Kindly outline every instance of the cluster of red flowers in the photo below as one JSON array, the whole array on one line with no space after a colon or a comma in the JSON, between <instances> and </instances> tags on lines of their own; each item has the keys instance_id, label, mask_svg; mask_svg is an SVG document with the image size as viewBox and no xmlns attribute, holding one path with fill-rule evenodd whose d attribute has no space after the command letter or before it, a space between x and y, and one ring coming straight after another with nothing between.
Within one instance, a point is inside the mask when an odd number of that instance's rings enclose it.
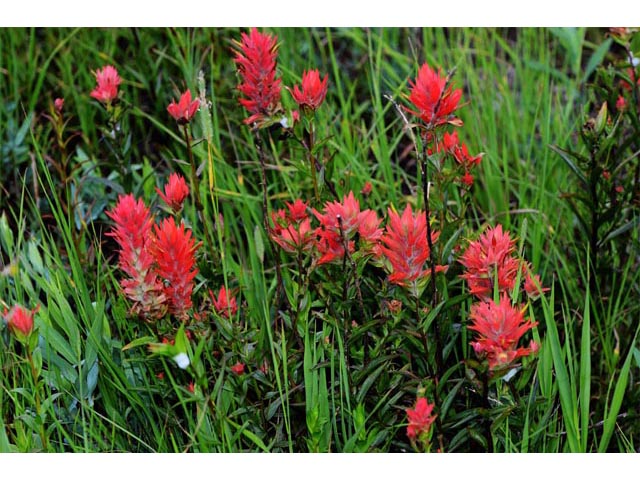
<instances>
[{"instance_id":1,"label":"cluster of red flowers","mask_svg":"<svg viewBox=\"0 0 640 480\"><path fill-rule=\"evenodd\" d=\"M306 203L299 199L291 203L286 202L287 210L281 209L271 213L273 226L270 232L271 237L286 253L297 253L310 250L314 244L314 232L311 228L311 220L307 212L308 207Z\"/></svg>"},{"instance_id":2,"label":"cluster of red flowers","mask_svg":"<svg viewBox=\"0 0 640 480\"><path fill-rule=\"evenodd\" d=\"M459 106L462 93L460 89L452 89L448 84L448 78L443 76L440 71L436 72L425 63L420 69L416 78L415 82L410 81L410 92L408 99L416 109L405 108L409 112L423 120L427 141L432 142L435 137L432 131L437 127L444 126L448 124L457 127L462 126L462 121L454 115ZM473 156L469 154L467 146L459 141L457 132L445 132L441 141L436 145L435 150L453 158L460 169L459 181L468 187L473 186L474 178L470 171L480 163L482 155ZM434 148L428 148L429 154L433 153Z\"/></svg>"},{"instance_id":3,"label":"cluster of red flowers","mask_svg":"<svg viewBox=\"0 0 640 480\"><path fill-rule=\"evenodd\" d=\"M110 104L118 97L118 87L121 83L121 79L115 67L108 65L103 68L96 71L95 73L97 85L90 95L97 100L105 104Z\"/></svg>"},{"instance_id":4,"label":"cluster of red flowers","mask_svg":"<svg viewBox=\"0 0 640 480\"><path fill-rule=\"evenodd\" d=\"M177 225L172 217L154 225L150 212L142 200L136 200L131 194L120 196L115 207L106 214L116 223L109 235L115 239L119 246L119 267L129 277L120 281L127 298L135 302L131 311L148 319L159 319L168 311L183 321L188 318L188 311L192 305L191 297L194 278L198 271L195 265L195 254L198 247L189 230L183 224ZM189 190L169 186L165 188L164 200L173 207L181 204ZM173 182L181 185L185 180L175 176Z\"/></svg>"},{"instance_id":5,"label":"cluster of red flowers","mask_svg":"<svg viewBox=\"0 0 640 480\"><path fill-rule=\"evenodd\" d=\"M208 291L213 303L213 310L219 315L228 319L233 317L236 315L238 308L236 299L223 285L219 290L217 296L210 290Z\"/></svg>"},{"instance_id":6,"label":"cluster of red flowers","mask_svg":"<svg viewBox=\"0 0 640 480\"><path fill-rule=\"evenodd\" d=\"M11 332L18 336L28 337L33 330L34 326L34 315L40 309L37 306L34 310L30 310L16 303L10 310L5 308L2 316L8 327Z\"/></svg>"},{"instance_id":7,"label":"cluster of red flowers","mask_svg":"<svg viewBox=\"0 0 640 480\"><path fill-rule=\"evenodd\" d=\"M466 280L471 293L480 299L480 302L472 306L470 316L472 324L469 328L479 333L477 340L471 343L477 355L488 360L489 368L493 370L507 366L518 358L528 355L538 349L534 342L529 349L517 347L519 339L536 324L523 320L523 309L513 308L508 295L514 290L519 273L524 279L524 289L531 298L536 298L547 289L541 288L540 277L531 273L531 265L515 257L515 240L499 226L490 228L476 241L472 242L459 260L467 271L460 276ZM492 299L495 293L500 293L500 302L496 304Z\"/></svg>"},{"instance_id":8,"label":"cluster of red flowers","mask_svg":"<svg viewBox=\"0 0 640 480\"><path fill-rule=\"evenodd\" d=\"M425 397L419 397L413 409L407 409L405 410L408 420L407 435L411 441L420 441L428 445L431 428L437 416L432 413L435 405L429 403Z\"/></svg>"},{"instance_id":9,"label":"cluster of red flowers","mask_svg":"<svg viewBox=\"0 0 640 480\"><path fill-rule=\"evenodd\" d=\"M172 101L167 108L168 113L180 124L183 125L190 122L200 106L200 102L197 98L193 100L190 90L186 90L181 96L180 100L178 102Z\"/></svg>"}]
</instances>

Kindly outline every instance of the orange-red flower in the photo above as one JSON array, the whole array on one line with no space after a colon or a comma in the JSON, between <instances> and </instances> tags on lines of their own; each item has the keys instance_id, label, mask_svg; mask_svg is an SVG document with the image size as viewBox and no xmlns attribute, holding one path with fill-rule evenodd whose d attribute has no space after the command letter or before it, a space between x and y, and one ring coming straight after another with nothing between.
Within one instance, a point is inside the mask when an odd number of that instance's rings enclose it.
<instances>
[{"instance_id":1,"label":"orange-red flower","mask_svg":"<svg viewBox=\"0 0 640 480\"><path fill-rule=\"evenodd\" d=\"M436 72L425 63L418 72L415 82L410 81L410 94L408 98L411 103L415 106L417 110L406 110L422 119L428 126L432 127L447 123L461 126L462 122L453 115L458 106L462 93L460 89L453 90L451 87L446 85L447 81L446 77L442 76L440 72Z\"/></svg>"},{"instance_id":2,"label":"orange-red flower","mask_svg":"<svg viewBox=\"0 0 640 480\"><path fill-rule=\"evenodd\" d=\"M235 42L237 48L234 59L243 82L237 88L245 96L238 101L251 115L243 121L247 124L258 123L270 117L278 110L281 93L281 80L276 78L277 37L261 33L253 27L248 34L242 33L240 42Z\"/></svg>"},{"instance_id":3,"label":"orange-red flower","mask_svg":"<svg viewBox=\"0 0 640 480\"><path fill-rule=\"evenodd\" d=\"M184 177L176 173L172 173L169 177L168 181L164 188L164 193L157 188L156 191L165 203L175 212L179 212L182 208L183 203L185 199L189 194L189 190Z\"/></svg>"},{"instance_id":4,"label":"orange-red flower","mask_svg":"<svg viewBox=\"0 0 640 480\"><path fill-rule=\"evenodd\" d=\"M181 96L179 102L172 101L167 108L168 113L180 124L186 124L192 119L199 107L199 99L197 98L192 101L191 91L188 88Z\"/></svg>"},{"instance_id":5,"label":"orange-red flower","mask_svg":"<svg viewBox=\"0 0 640 480\"><path fill-rule=\"evenodd\" d=\"M307 212L307 204L298 198L292 203L286 203L287 207L286 211L282 209L271 213L273 226L270 231L270 236L282 249L288 253L297 253L310 250L313 246L314 242L314 232L311 228L311 222Z\"/></svg>"},{"instance_id":6,"label":"orange-red flower","mask_svg":"<svg viewBox=\"0 0 640 480\"><path fill-rule=\"evenodd\" d=\"M191 294L194 286L193 282L198 270L195 264L195 254L199 246L192 237L191 230L186 230L183 223L177 226L172 216L154 227L154 240L150 247L151 252L156 262L158 274L165 280L164 292L168 299L169 311L185 322L188 317L187 312L192 305Z\"/></svg>"},{"instance_id":7,"label":"orange-red flower","mask_svg":"<svg viewBox=\"0 0 640 480\"><path fill-rule=\"evenodd\" d=\"M219 290L217 297L210 289L209 293L212 300L214 309L217 314L223 317L230 318L236 315L238 308L236 298L232 296L230 292L223 285Z\"/></svg>"},{"instance_id":8,"label":"orange-red flower","mask_svg":"<svg viewBox=\"0 0 640 480\"><path fill-rule=\"evenodd\" d=\"M39 309L37 306L35 310L30 310L20 305L15 305L9 310L5 310L3 314L4 319L9 329L16 335L22 335L26 337L33 331L34 321L33 319L35 314Z\"/></svg>"},{"instance_id":9,"label":"orange-red flower","mask_svg":"<svg viewBox=\"0 0 640 480\"><path fill-rule=\"evenodd\" d=\"M239 362L236 363L236 364L231 367L231 371L235 374L237 375L241 375L243 374L245 369L245 365L243 363Z\"/></svg>"},{"instance_id":10,"label":"orange-red flower","mask_svg":"<svg viewBox=\"0 0 640 480\"><path fill-rule=\"evenodd\" d=\"M535 343L531 344L529 348L518 348L518 343L523 335L538 323L525 321L523 311L512 306L507 294L503 294L498 304L491 300L472 305L470 313L470 319L472 323L468 328L478 333L477 340L470 343L479 357L487 359L491 370L507 367L518 358L528 355L537 349Z\"/></svg>"},{"instance_id":11,"label":"orange-red flower","mask_svg":"<svg viewBox=\"0 0 640 480\"><path fill-rule=\"evenodd\" d=\"M407 435L412 441L423 439L426 441L436 417L433 413L434 405L429 403L426 398L422 397L417 399L414 409L405 409L408 418Z\"/></svg>"},{"instance_id":12,"label":"orange-red flower","mask_svg":"<svg viewBox=\"0 0 640 480\"><path fill-rule=\"evenodd\" d=\"M426 265L430 255L426 234L427 230L426 223L426 214L422 211L417 211L414 216L410 203L405 209L401 216L390 208L388 212L388 223L381 240L382 244L379 249L390 264L392 272L389 276L389 281L402 286L410 288L417 293L417 283L430 275L430 268ZM437 240L440 232L431 232L432 243ZM436 271L443 271L445 267L437 266Z\"/></svg>"},{"instance_id":13,"label":"orange-red flower","mask_svg":"<svg viewBox=\"0 0 640 480\"><path fill-rule=\"evenodd\" d=\"M118 87L121 83L121 79L115 67L108 65L101 69L97 70L95 73L97 84L96 88L89 94L94 98L103 103L108 104L117 98L118 92Z\"/></svg>"},{"instance_id":14,"label":"orange-red flower","mask_svg":"<svg viewBox=\"0 0 640 480\"><path fill-rule=\"evenodd\" d=\"M524 285L524 289L530 299L534 300L538 298L542 293L549 291L549 288L542 287L540 276L536 274L531 274L531 265L527 263L526 271L526 275Z\"/></svg>"},{"instance_id":15,"label":"orange-red flower","mask_svg":"<svg viewBox=\"0 0 640 480\"><path fill-rule=\"evenodd\" d=\"M484 300L492 298L495 287L500 292L506 292L514 288L519 268L519 260L513 256L515 249L515 240L511 239L509 233L502 230L503 226L499 225L495 228L490 228L476 241L472 242L459 260L466 269L465 273L460 276L466 280L471 293ZM497 285L494 284L497 279Z\"/></svg>"},{"instance_id":16,"label":"orange-red flower","mask_svg":"<svg viewBox=\"0 0 640 480\"><path fill-rule=\"evenodd\" d=\"M119 267L130 277L120 281L126 296L135 303L132 308L133 313L153 318L161 318L166 312L166 298L163 292L163 286L156 273L154 266L155 260L149 249L152 239L152 225L153 221L149 210L141 199L136 201L133 194L119 196L116 206L106 214L115 222L114 228L106 235L113 236L119 247Z\"/></svg>"},{"instance_id":17,"label":"orange-red flower","mask_svg":"<svg viewBox=\"0 0 640 480\"><path fill-rule=\"evenodd\" d=\"M291 92L294 99L300 108L306 109L315 110L323 103L327 92L328 75L325 75L324 79L320 80L320 75L318 70L311 70L303 72L301 88L296 84Z\"/></svg>"}]
</instances>

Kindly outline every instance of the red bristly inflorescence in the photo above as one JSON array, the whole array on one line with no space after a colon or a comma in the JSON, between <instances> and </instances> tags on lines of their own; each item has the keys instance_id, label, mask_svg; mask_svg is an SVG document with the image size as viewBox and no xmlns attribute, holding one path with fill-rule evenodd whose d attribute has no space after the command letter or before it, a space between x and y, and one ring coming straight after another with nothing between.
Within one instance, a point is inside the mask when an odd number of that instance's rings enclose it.
<instances>
[{"instance_id":1,"label":"red bristly inflorescence","mask_svg":"<svg viewBox=\"0 0 640 480\"><path fill-rule=\"evenodd\" d=\"M315 232L311 228L311 220L307 212L307 204L300 199L296 199L293 203L286 203L287 210L281 209L271 213L273 226L269 232L272 239L286 252L292 254L310 250L314 246Z\"/></svg>"},{"instance_id":2,"label":"red bristly inflorescence","mask_svg":"<svg viewBox=\"0 0 640 480\"><path fill-rule=\"evenodd\" d=\"M514 256L515 250L515 240L511 239L508 232L503 232L502 225L489 229L476 241L472 242L459 260L466 269L465 273L460 276L466 280L471 293L482 300L487 300L493 297L495 287L500 293L509 292L514 288L521 262Z\"/></svg>"},{"instance_id":3,"label":"red bristly inflorescence","mask_svg":"<svg viewBox=\"0 0 640 480\"><path fill-rule=\"evenodd\" d=\"M164 194L160 189L156 188L156 191L165 203L175 212L179 212L182 208L184 200L189 194L189 189L184 178L180 175L176 173L172 173L169 177L168 181L164 188Z\"/></svg>"},{"instance_id":4,"label":"red bristly inflorescence","mask_svg":"<svg viewBox=\"0 0 640 480\"><path fill-rule=\"evenodd\" d=\"M261 33L255 28L252 28L249 33L242 33L240 42L235 42L237 47L234 59L243 82L237 87L244 97L239 99L239 103L251 114L243 122L247 124L259 123L270 117L279 109L281 94L281 80L276 78L277 37Z\"/></svg>"},{"instance_id":5,"label":"red bristly inflorescence","mask_svg":"<svg viewBox=\"0 0 640 480\"><path fill-rule=\"evenodd\" d=\"M167 108L168 113L180 124L183 125L189 123L199 108L200 102L197 98L192 101L192 96L190 90L187 89L181 96L178 102L172 101Z\"/></svg>"},{"instance_id":6,"label":"red bristly inflorescence","mask_svg":"<svg viewBox=\"0 0 640 480\"><path fill-rule=\"evenodd\" d=\"M209 294L211 298L215 312L222 317L229 318L233 317L236 315L238 308L236 299L223 285L219 290L217 297L213 291L209 290Z\"/></svg>"},{"instance_id":7,"label":"red bristly inflorescence","mask_svg":"<svg viewBox=\"0 0 640 480\"><path fill-rule=\"evenodd\" d=\"M294 100L301 109L316 110L322 104L325 98L328 88L327 84L328 80L328 75L325 75L324 79L320 80L320 72L316 69L303 72L301 88L296 84L291 92Z\"/></svg>"},{"instance_id":8,"label":"red bristly inflorescence","mask_svg":"<svg viewBox=\"0 0 640 480\"><path fill-rule=\"evenodd\" d=\"M417 399L414 409L405 409L408 418L407 435L411 441L421 440L427 442L431 428L437 416L432 413L435 405L429 403L426 398L422 397Z\"/></svg>"},{"instance_id":9,"label":"red bristly inflorescence","mask_svg":"<svg viewBox=\"0 0 640 480\"><path fill-rule=\"evenodd\" d=\"M344 259L346 243L349 254L354 252L355 247L354 238L357 232L360 239L360 247L365 251L372 251L373 247L381 236L383 231L378 227L381 221L372 210L360 211L359 201L355 199L353 192L349 192L349 194L344 196L342 202L327 202L322 214L314 209L313 213L322 225L316 229L317 239L316 247L321 255L318 264L328 263Z\"/></svg>"},{"instance_id":10,"label":"red bristly inflorescence","mask_svg":"<svg viewBox=\"0 0 640 480\"><path fill-rule=\"evenodd\" d=\"M165 280L164 292L168 299L169 311L181 320L186 321L188 317L187 312L192 306L192 301L191 297L194 284L194 279L198 272L195 259L195 254L199 246L192 237L190 230L186 230L184 224L176 225L175 220L171 217L154 226L154 240L149 248L156 262L157 273Z\"/></svg>"},{"instance_id":11,"label":"red bristly inflorescence","mask_svg":"<svg viewBox=\"0 0 640 480\"><path fill-rule=\"evenodd\" d=\"M34 323L34 316L40 307L36 307L34 310L30 310L20 305L15 305L10 309L3 312L3 317L10 331L17 335L22 335L26 338L33 331Z\"/></svg>"},{"instance_id":12,"label":"red bristly inflorescence","mask_svg":"<svg viewBox=\"0 0 640 480\"><path fill-rule=\"evenodd\" d=\"M537 344L531 340L529 348L518 348L518 344L522 336L538 323L525 321L523 311L513 307L507 294L502 294L499 304L489 300L472 305L470 313L471 324L468 328L478 333L477 340L470 343L479 357L487 359L490 370L506 368L517 359L537 351Z\"/></svg>"},{"instance_id":13,"label":"red bristly inflorescence","mask_svg":"<svg viewBox=\"0 0 640 480\"><path fill-rule=\"evenodd\" d=\"M414 214L409 203L401 216L390 208L388 212L388 223L381 239L382 244L379 248L380 253L387 259L391 267L390 282L412 289L412 291L417 292L417 282L429 276L431 272L427 265L430 253L426 235L426 216L424 211L418 211ZM439 236L439 232L432 232L431 238L434 243ZM435 271L440 272L445 270L445 266L437 266Z\"/></svg>"},{"instance_id":14,"label":"red bristly inflorescence","mask_svg":"<svg viewBox=\"0 0 640 480\"><path fill-rule=\"evenodd\" d=\"M458 106L462 93L461 89L453 89L447 85L447 78L432 69L426 63L422 65L414 82L410 81L410 94L408 98L411 103L415 106L417 110L411 110L407 108L408 111L423 120L428 127L433 127L448 123L458 126L463 125L461 121L453 115Z\"/></svg>"},{"instance_id":15,"label":"red bristly inflorescence","mask_svg":"<svg viewBox=\"0 0 640 480\"><path fill-rule=\"evenodd\" d=\"M149 211L141 199L136 201L133 194L119 196L116 206L106 214L115 222L115 226L107 235L114 237L119 246L119 265L121 270L127 274L129 278L121 279L121 285L126 296L134 302L131 312L141 315L146 318L154 319L162 317L166 312L166 298L163 292L163 285L154 268L155 259L149 250L149 246L152 241L152 228L153 220Z\"/></svg>"},{"instance_id":16,"label":"red bristly inflorescence","mask_svg":"<svg viewBox=\"0 0 640 480\"><path fill-rule=\"evenodd\" d=\"M115 67L108 65L103 68L96 71L95 73L97 84L96 88L91 92L90 96L105 104L109 104L118 97L118 87L121 83L121 79Z\"/></svg>"}]
</instances>

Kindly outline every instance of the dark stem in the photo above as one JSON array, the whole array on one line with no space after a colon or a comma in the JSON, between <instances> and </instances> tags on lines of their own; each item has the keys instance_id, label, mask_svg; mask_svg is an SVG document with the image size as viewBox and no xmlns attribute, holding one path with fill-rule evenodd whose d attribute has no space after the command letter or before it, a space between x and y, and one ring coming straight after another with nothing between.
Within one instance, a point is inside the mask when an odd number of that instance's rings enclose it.
<instances>
[{"instance_id":1,"label":"dark stem","mask_svg":"<svg viewBox=\"0 0 640 480\"><path fill-rule=\"evenodd\" d=\"M489 400L489 377L490 373L488 371L483 373L483 402L485 410L484 426L485 436L487 443L487 449L488 453L493 453L493 443L491 429L491 420L489 414L491 408Z\"/></svg>"}]
</instances>

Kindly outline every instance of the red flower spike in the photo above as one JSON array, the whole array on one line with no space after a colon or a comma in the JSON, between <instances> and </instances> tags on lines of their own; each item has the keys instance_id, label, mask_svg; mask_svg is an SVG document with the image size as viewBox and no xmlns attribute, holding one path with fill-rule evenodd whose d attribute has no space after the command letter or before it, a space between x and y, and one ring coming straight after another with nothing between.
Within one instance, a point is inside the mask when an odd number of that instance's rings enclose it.
<instances>
[{"instance_id":1,"label":"red flower spike","mask_svg":"<svg viewBox=\"0 0 640 480\"><path fill-rule=\"evenodd\" d=\"M271 238L285 251L292 254L310 250L313 246L314 234L307 211L308 207L306 203L299 199L296 199L293 204L287 203L287 211L281 209L271 213L273 227L270 231Z\"/></svg>"},{"instance_id":2,"label":"red flower spike","mask_svg":"<svg viewBox=\"0 0 640 480\"><path fill-rule=\"evenodd\" d=\"M223 285L219 290L217 298L211 290L208 290L213 303L213 307L216 313L221 316L226 318L230 318L236 315L238 308L236 298L231 296L230 292Z\"/></svg>"},{"instance_id":3,"label":"red flower spike","mask_svg":"<svg viewBox=\"0 0 640 480\"><path fill-rule=\"evenodd\" d=\"M107 234L115 239L119 247L119 268L130 277L120 281L121 285L126 296L135 303L132 308L133 313L152 319L161 318L166 312L166 298L163 292L163 286L154 269L155 260L149 250L152 239L152 225L153 221L149 210L142 200L137 200L130 194L125 196L120 196L116 205L107 215L115 222L115 226Z\"/></svg>"},{"instance_id":4,"label":"red flower spike","mask_svg":"<svg viewBox=\"0 0 640 480\"><path fill-rule=\"evenodd\" d=\"M500 303L496 304L491 300L472 305L469 317L472 323L468 328L478 333L477 341L470 343L479 357L487 359L490 370L494 370L507 367L518 358L531 354L537 347L535 343L528 348L518 348L518 342L527 331L534 327L538 323L525 321L523 311L513 307L507 294L503 294L500 299Z\"/></svg>"},{"instance_id":5,"label":"red flower spike","mask_svg":"<svg viewBox=\"0 0 640 480\"><path fill-rule=\"evenodd\" d=\"M619 95L616 101L616 108L618 111L622 111L625 110L626 106L626 99L623 97L625 96Z\"/></svg>"},{"instance_id":6,"label":"red flower spike","mask_svg":"<svg viewBox=\"0 0 640 480\"><path fill-rule=\"evenodd\" d=\"M430 269L425 265L430 256L430 252L426 236L426 216L424 212L418 210L414 216L410 203L408 204L401 216L392 210L388 210L389 220L381 240L383 245L379 248L380 252L390 262L392 272L389 276L389 282L416 289L416 282L430 275ZM440 232L431 232L432 243L437 240ZM446 267L436 266L436 272L444 271Z\"/></svg>"},{"instance_id":7,"label":"red flower spike","mask_svg":"<svg viewBox=\"0 0 640 480\"><path fill-rule=\"evenodd\" d=\"M466 280L472 294L483 300L487 300L493 297L495 277L498 281L497 289L501 293L510 291L514 288L520 262L512 255L515 251L515 240L511 239L508 232L504 232L499 224L496 228L490 228L476 241L471 243L459 261L467 270L461 277Z\"/></svg>"},{"instance_id":8,"label":"red flower spike","mask_svg":"<svg viewBox=\"0 0 640 480\"><path fill-rule=\"evenodd\" d=\"M550 290L549 289L542 287L540 276L536 274L532 275L530 271L532 266L527 265L527 272L525 281L524 286L525 291L530 299L535 300L542 294Z\"/></svg>"},{"instance_id":9,"label":"red flower spike","mask_svg":"<svg viewBox=\"0 0 640 480\"><path fill-rule=\"evenodd\" d=\"M174 212L179 212L182 208L184 200L189 194L189 190L184 177L176 173L170 175L167 183L164 188L164 193L157 188L156 191L165 203Z\"/></svg>"},{"instance_id":10,"label":"red flower spike","mask_svg":"<svg viewBox=\"0 0 640 480\"><path fill-rule=\"evenodd\" d=\"M181 96L179 102L172 101L167 108L168 113L180 124L184 125L190 121L198 110L200 103L198 98L192 101L192 96L190 90L187 89Z\"/></svg>"},{"instance_id":11,"label":"red flower spike","mask_svg":"<svg viewBox=\"0 0 640 480\"><path fill-rule=\"evenodd\" d=\"M279 109L279 105L281 93L281 80L276 78L277 37L260 33L256 28L252 28L248 34L242 33L240 42L236 42L235 60L242 82L237 89L245 96L238 101L251 115L244 120L245 124L259 123L271 116Z\"/></svg>"},{"instance_id":12,"label":"red flower spike","mask_svg":"<svg viewBox=\"0 0 640 480\"><path fill-rule=\"evenodd\" d=\"M460 179L461 182L468 187L472 186L474 182L474 177L469 172L465 172L465 173Z\"/></svg>"},{"instance_id":13,"label":"red flower spike","mask_svg":"<svg viewBox=\"0 0 640 480\"><path fill-rule=\"evenodd\" d=\"M296 84L291 92L294 100L302 109L316 110L324 101L327 91L328 75L325 75L324 79L320 80L320 75L318 70L312 70L303 72L301 90Z\"/></svg>"},{"instance_id":14,"label":"red flower spike","mask_svg":"<svg viewBox=\"0 0 640 480\"><path fill-rule=\"evenodd\" d=\"M174 219L170 217L154 227L155 241L151 244L150 249L157 264L157 272L165 281L164 291L169 303L169 311L185 322L188 318L187 312L192 305L191 295L193 288L193 282L198 270L195 264L195 253L199 247L193 238L190 230L186 230L184 224L176 225Z\"/></svg>"},{"instance_id":15,"label":"red flower spike","mask_svg":"<svg viewBox=\"0 0 640 480\"><path fill-rule=\"evenodd\" d=\"M4 319L10 331L17 335L22 335L26 337L33 331L35 313L40 309L37 306L34 310L30 310L20 305L15 305L9 310L5 310L3 314Z\"/></svg>"},{"instance_id":16,"label":"red flower spike","mask_svg":"<svg viewBox=\"0 0 640 480\"><path fill-rule=\"evenodd\" d=\"M423 437L428 437L433 424L437 416L432 414L435 405L429 403L426 398L421 397L417 399L414 409L405 409L408 420L407 435L410 440L414 441Z\"/></svg>"},{"instance_id":17,"label":"red flower spike","mask_svg":"<svg viewBox=\"0 0 640 480\"><path fill-rule=\"evenodd\" d=\"M458 106L462 93L461 89L454 90L450 87L446 85L447 79L441 75L441 71L435 72L425 62L418 72L415 82L410 81L410 94L408 98L411 103L417 108L417 111L406 109L411 113L423 120L427 125L433 127L448 123L459 126L463 123L453 115Z\"/></svg>"},{"instance_id":18,"label":"red flower spike","mask_svg":"<svg viewBox=\"0 0 640 480\"><path fill-rule=\"evenodd\" d=\"M121 83L121 79L115 67L108 65L101 69L97 70L95 73L97 84L96 88L91 92L90 96L105 104L109 104L118 97L118 87Z\"/></svg>"}]
</instances>

